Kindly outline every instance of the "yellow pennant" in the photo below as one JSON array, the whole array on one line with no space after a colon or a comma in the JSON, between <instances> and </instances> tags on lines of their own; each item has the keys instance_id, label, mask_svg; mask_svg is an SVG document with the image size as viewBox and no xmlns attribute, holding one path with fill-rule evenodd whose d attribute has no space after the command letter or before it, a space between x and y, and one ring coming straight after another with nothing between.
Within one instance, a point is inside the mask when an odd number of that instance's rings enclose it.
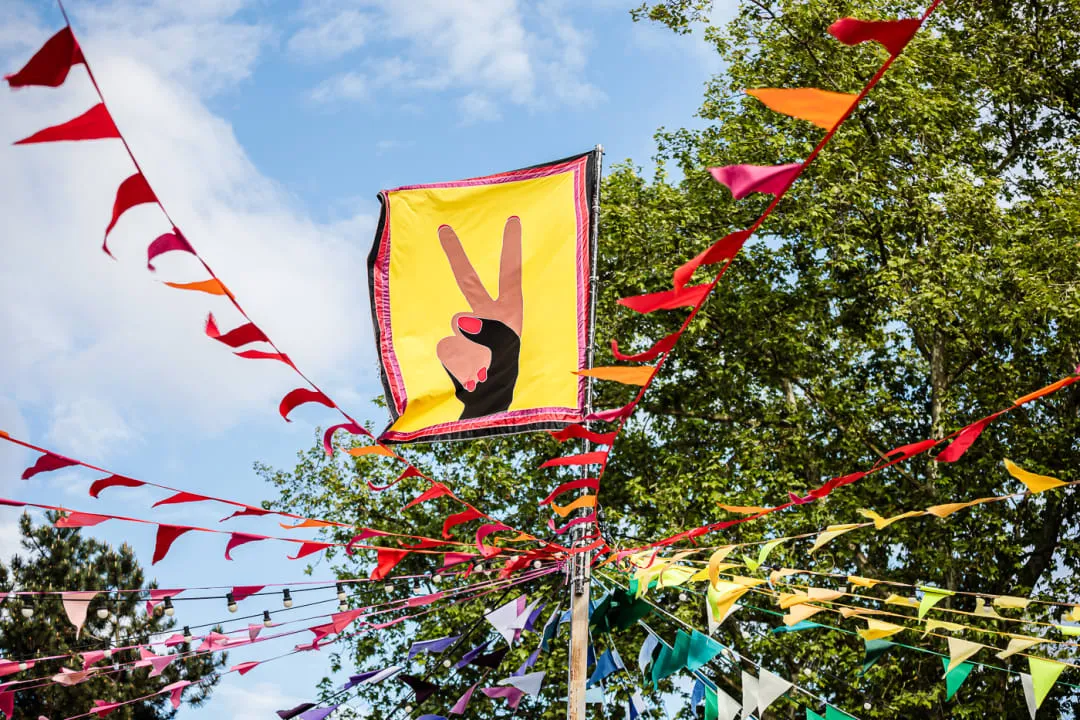
<instances>
[{"instance_id":1,"label":"yellow pennant","mask_svg":"<svg viewBox=\"0 0 1080 720\"><path fill-rule=\"evenodd\" d=\"M617 382L630 385L643 386L648 383L654 371L653 366L603 366L590 369L575 371L575 375L592 377L597 379Z\"/></svg>"},{"instance_id":2,"label":"yellow pennant","mask_svg":"<svg viewBox=\"0 0 1080 720\"><path fill-rule=\"evenodd\" d=\"M974 655L985 646L981 644L955 637L949 637L948 641L950 656L950 660L945 672L946 675L966 660Z\"/></svg>"},{"instance_id":3,"label":"yellow pennant","mask_svg":"<svg viewBox=\"0 0 1080 720\"><path fill-rule=\"evenodd\" d=\"M963 625L947 621L930 619L925 621L923 636L924 637L930 632L937 630L945 630L951 632L962 631L968 629Z\"/></svg>"},{"instance_id":4,"label":"yellow pennant","mask_svg":"<svg viewBox=\"0 0 1080 720\"><path fill-rule=\"evenodd\" d=\"M955 595L951 591L930 587L920 587L924 594L921 600L918 604L918 616L921 620L928 611L944 598Z\"/></svg>"},{"instance_id":5,"label":"yellow pennant","mask_svg":"<svg viewBox=\"0 0 1080 720\"><path fill-rule=\"evenodd\" d=\"M1062 616L1063 620L1074 622L1080 622L1080 605L1073 607L1069 612Z\"/></svg>"},{"instance_id":6,"label":"yellow pennant","mask_svg":"<svg viewBox=\"0 0 1080 720\"><path fill-rule=\"evenodd\" d=\"M890 594L884 602L889 605L897 605L905 607L913 607L917 608L919 606L919 602L913 598L903 596L896 594Z\"/></svg>"},{"instance_id":7,"label":"yellow pennant","mask_svg":"<svg viewBox=\"0 0 1080 720\"><path fill-rule=\"evenodd\" d=\"M859 527L858 523L851 524L831 525L827 527L825 531L819 534L810 550L811 555L813 553L835 538Z\"/></svg>"},{"instance_id":8,"label":"yellow pennant","mask_svg":"<svg viewBox=\"0 0 1080 720\"><path fill-rule=\"evenodd\" d=\"M778 604L781 609L788 609L797 605L811 601L809 595L799 592L794 593L781 593L778 598Z\"/></svg>"},{"instance_id":9,"label":"yellow pennant","mask_svg":"<svg viewBox=\"0 0 1080 720\"><path fill-rule=\"evenodd\" d=\"M822 607L806 604L800 604L792 608L783 618L784 623L789 627L807 619L824 610Z\"/></svg>"},{"instance_id":10,"label":"yellow pennant","mask_svg":"<svg viewBox=\"0 0 1080 720\"><path fill-rule=\"evenodd\" d=\"M998 608L1017 609L1026 609L1031 602L1029 598L1010 596L1000 596L993 599L993 605Z\"/></svg>"},{"instance_id":11,"label":"yellow pennant","mask_svg":"<svg viewBox=\"0 0 1080 720\"><path fill-rule=\"evenodd\" d=\"M904 630L903 626L880 620L872 619L867 619L868 627L863 630L858 630L857 633L866 640L871 640L882 639L891 636Z\"/></svg>"},{"instance_id":12,"label":"yellow pennant","mask_svg":"<svg viewBox=\"0 0 1080 720\"><path fill-rule=\"evenodd\" d=\"M717 503L719 507L724 510L735 514L754 515L764 512L766 512L770 509L758 506L745 506L721 504Z\"/></svg>"},{"instance_id":13,"label":"yellow pennant","mask_svg":"<svg viewBox=\"0 0 1080 720\"><path fill-rule=\"evenodd\" d=\"M878 581L873 579L856 576L848 576L847 580L850 584L855 586L871 588L880 583Z\"/></svg>"},{"instance_id":14,"label":"yellow pennant","mask_svg":"<svg viewBox=\"0 0 1080 720\"><path fill-rule=\"evenodd\" d=\"M967 502L945 504L931 507L926 509L926 512L940 518L945 518L958 511L979 504L995 500L998 498L982 498Z\"/></svg>"},{"instance_id":15,"label":"yellow pennant","mask_svg":"<svg viewBox=\"0 0 1080 720\"><path fill-rule=\"evenodd\" d=\"M815 601L826 602L830 602L844 597L846 593L836 590L823 588L809 587L808 592L809 598Z\"/></svg>"},{"instance_id":16,"label":"yellow pennant","mask_svg":"<svg viewBox=\"0 0 1080 720\"><path fill-rule=\"evenodd\" d=\"M1001 617L993 608L987 605L985 599L981 598L976 598L976 608L974 612L976 616L996 618L1000 619Z\"/></svg>"},{"instance_id":17,"label":"yellow pennant","mask_svg":"<svg viewBox=\"0 0 1080 720\"><path fill-rule=\"evenodd\" d=\"M1004 459L1004 464L1008 472L1015 478L1024 484L1028 491L1033 494L1042 492L1046 490L1062 486L1068 484L1058 479L1053 477L1036 474L1023 469L1018 466L1009 459Z\"/></svg>"},{"instance_id":18,"label":"yellow pennant","mask_svg":"<svg viewBox=\"0 0 1080 720\"><path fill-rule=\"evenodd\" d=\"M718 549L711 555L709 562L709 577L711 586L717 586L719 582L720 565L727 556L734 550L734 546L726 546Z\"/></svg>"},{"instance_id":19,"label":"yellow pennant","mask_svg":"<svg viewBox=\"0 0 1080 720\"><path fill-rule=\"evenodd\" d=\"M785 569L780 569L771 571L769 577L769 582L774 584L785 578L799 573L801 570L783 568Z\"/></svg>"},{"instance_id":20,"label":"yellow pennant","mask_svg":"<svg viewBox=\"0 0 1080 720\"><path fill-rule=\"evenodd\" d=\"M1006 649L996 654L996 658L1004 659L1046 641L1042 638L1032 637L1027 636L1013 635Z\"/></svg>"},{"instance_id":21,"label":"yellow pennant","mask_svg":"<svg viewBox=\"0 0 1080 720\"><path fill-rule=\"evenodd\" d=\"M886 614L885 611L867 608L854 608L848 607L846 608L840 608L839 611L842 617L847 618L868 615L879 615Z\"/></svg>"},{"instance_id":22,"label":"yellow pennant","mask_svg":"<svg viewBox=\"0 0 1080 720\"><path fill-rule=\"evenodd\" d=\"M876 529L881 530L898 521L903 519L925 515L926 511L909 511L889 518L885 518L872 510L864 509L859 509L857 512L861 515L873 521Z\"/></svg>"},{"instance_id":23,"label":"yellow pennant","mask_svg":"<svg viewBox=\"0 0 1080 720\"><path fill-rule=\"evenodd\" d=\"M553 511L561 517L565 517L570 513L577 509L585 507L593 507L596 505L597 495L583 495L564 506L560 506L552 500L551 506Z\"/></svg>"},{"instance_id":24,"label":"yellow pennant","mask_svg":"<svg viewBox=\"0 0 1080 720\"><path fill-rule=\"evenodd\" d=\"M682 566L673 566L665 569L661 572L659 577L658 588L668 588L681 586L687 582L695 573L695 569L690 567Z\"/></svg>"}]
</instances>

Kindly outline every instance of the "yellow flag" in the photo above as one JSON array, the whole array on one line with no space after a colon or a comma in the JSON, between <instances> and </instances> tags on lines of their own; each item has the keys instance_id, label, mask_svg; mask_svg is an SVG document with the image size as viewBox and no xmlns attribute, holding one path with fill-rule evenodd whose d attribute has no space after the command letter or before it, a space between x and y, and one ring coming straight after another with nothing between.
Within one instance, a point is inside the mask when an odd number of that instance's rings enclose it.
<instances>
[{"instance_id":1,"label":"yellow flag","mask_svg":"<svg viewBox=\"0 0 1080 720\"><path fill-rule=\"evenodd\" d=\"M981 644L955 637L950 637L948 641L950 656L950 660L945 672L946 675L966 660L974 655L985 646Z\"/></svg>"},{"instance_id":2,"label":"yellow flag","mask_svg":"<svg viewBox=\"0 0 1080 720\"><path fill-rule=\"evenodd\" d=\"M988 606L983 598L976 598L976 607L974 614L978 616L996 618L1000 619L1001 617L992 607Z\"/></svg>"},{"instance_id":3,"label":"yellow flag","mask_svg":"<svg viewBox=\"0 0 1080 720\"><path fill-rule=\"evenodd\" d=\"M809 587L808 592L809 598L815 601L828 602L844 597L846 593L836 590L823 588Z\"/></svg>"},{"instance_id":4,"label":"yellow flag","mask_svg":"<svg viewBox=\"0 0 1080 720\"><path fill-rule=\"evenodd\" d=\"M709 579L709 573L708 568L702 568L689 578L689 582L696 582L705 581Z\"/></svg>"},{"instance_id":5,"label":"yellow flag","mask_svg":"<svg viewBox=\"0 0 1080 720\"><path fill-rule=\"evenodd\" d=\"M835 538L859 527L858 523L851 524L831 525L827 527L825 531L819 534L809 553L813 553Z\"/></svg>"},{"instance_id":6,"label":"yellow flag","mask_svg":"<svg viewBox=\"0 0 1080 720\"><path fill-rule=\"evenodd\" d=\"M925 511L909 511L889 518L885 518L872 510L864 509L859 509L857 512L861 515L873 521L876 529L881 530L898 521L903 519L925 515Z\"/></svg>"},{"instance_id":7,"label":"yellow flag","mask_svg":"<svg viewBox=\"0 0 1080 720\"><path fill-rule=\"evenodd\" d=\"M658 587L663 588L677 587L686 583L695 572L695 569L687 566L671 566L663 570L659 577Z\"/></svg>"},{"instance_id":8,"label":"yellow flag","mask_svg":"<svg viewBox=\"0 0 1080 720\"><path fill-rule=\"evenodd\" d=\"M1024 470L1008 459L1004 459L1004 463L1007 470L1012 476L1023 483L1026 487L1028 491L1034 494L1042 492L1046 490L1062 486L1068 484L1059 479L1052 477L1037 474Z\"/></svg>"},{"instance_id":9,"label":"yellow flag","mask_svg":"<svg viewBox=\"0 0 1080 720\"><path fill-rule=\"evenodd\" d=\"M878 615L885 614L885 612L877 609L850 607L843 607L839 609L839 611L842 617L847 618L866 615Z\"/></svg>"},{"instance_id":10,"label":"yellow flag","mask_svg":"<svg viewBox=\"0 0 1080 720\"><path fill-rule=\"evenodd\" d=\"M885 599L885 604L902 606L907 607L919 607L919 602L913 598L903 596L896 594L891 594Z\"/></svg>"},{"instance_id":11,"label":"yellow flag","mask_svg":"<svg viewBox=\"0 0 1080 720\"><path fill-rule=\"evenodd\" d=\"M1080 622L1080 605L1073 607L1068 613L1062 616L1063 620L1074 622Z\"/></svg>"},{"instance_id":12,"label":"yellow flag","mask_svg":"<svg viewBox=\"0 0 1080 720\"><path fill-rule=\"evenodd\" d=\"M946 621L933 619L925 620L923 638L930 632L937 630L944 630L952 632L966 630L965 626L957 623Z\"/></svg>"},{"instance_id":13,"label":"yellow flag","mask_svg":"<svg viewBox=\"0 0 1080 720\"><path fill-rule=\"evenodd\" d=\"M734 576L731 581L746 588L751 588L765 583L766 579L738 576Z\"/></svg>"},{"instance_id":14,"label":"yellow flag","mask_svg":"<svg viewBox=\"0 0 1080 720\"><path fill-rule=\"evenodd\" d=\"M793 607L783 618L784 623L789 627L809 618L825 609L818 606L806 604L801 604Z\"/></svg>"},{"instance_id":15,"label":"yellow flag","mask_svg":"<svg viewBox=\"0 0 1080 720\"><path fill-rule=\"evenodd\" d=\"M780 609L787 609L800 604L811 601L809 595L799 592L793 593L781 593L777 599Z\"/></svg>"},{"instance_id":16,"label":"yellow flag","mask_svg":"<svg viewBox=\"0 0 1080 720\"><path fill-rule=\"evenodd\" d=\"M855 586L871 588L880 583L878 581L873 579L856 576L848 576L847 580L850 584Z\"/></svg>"},{"instance_id":17,"label":"yellow flag","mask_svg":"<svg viewBox=\"0 0 1080 720\"><path fill-rule=\"evenodd\" d=\"M923 618L930 609L939 602L946 597L953 596L953 592L937 588L927 587L920 587L924 594L918 605L918 618Z\"/></svg>"},{"instance_id":18,"label":"yellow flag","mask_svg":"<svg viewBox=\"0 0 1080 720\"><path fill-rule=\"evenodd\" d=\"M734 546L726 546L718 549L711 555L709 562L709 577L711 585L716 586L719 582L720 565L727 556L734 550Z\"/></svg>"},{"instance_id":19,"label":"yellow flag","mask_svg":"<svg viewBox=\"0 0 1080 720\"><path fill-rule=\"evenodd\" d=\"M993 605L1000 608L1015 609L1026 609L1030 603L1030 599L1021 597L1009 596L1000 596L993 599Z\"/></svg>"},{"instance_id":20,"label":"yellow flag","mask_svg":"<svg viewBox=\"0 0 1080 720\"><path fill-rule=\"evenodd\" d=\"M1041 638L1016 635L1018 636L1012 636L1006 649L996 654L996 658L1003 659L1030 648L1045 641Z\"/></svg>"},{"instance_id":21,"label":"yellow flag","mask_svg":"<svg viewBox=\"0 0 1080 720\"><path fill-rule=\"evenodd\" d=\"M784 568L785 569L780 569L771 571L769 577L769 582L773 584L777 583L782 579L799 573L801 570Z\"/></svg>"},{"instance_id":22,"label":"yellow flag","mask_svg":"<svg viewBox=\"0 0 1080 720\"><path fill-rule=\"evenodd\" d=\"M560 517L565 517L571 512L577 509L585 507L593 507L596 505L597 495L584 495L577 498L565 506L561 506L552 500L551 507Z\"/></svg>"},{"instance_id":23,"label":"yellow flag","mask_svg":"<svg viewBox=\"0 0 1080 720\"><path fill-rule=\"evenodd\" d=\"M860 636L867 640L882 639L891 636L904 630L903 626L897 625L889 622L873 619L867 619L868 626L867 629L857 631Z\"/></svg>"},{"instance_id":24,"label":"yellow flag","mask_svg":"<svg viewBox=\"0 0 1080 720\"><path fill-rule=\"evenodd\" d=\"M755 515L763 512L767 512L769 508L757 506L745 506L721 504L717 503L719 507L724 510L732 513L750 515Z\"/></svg>"}]
</instances>

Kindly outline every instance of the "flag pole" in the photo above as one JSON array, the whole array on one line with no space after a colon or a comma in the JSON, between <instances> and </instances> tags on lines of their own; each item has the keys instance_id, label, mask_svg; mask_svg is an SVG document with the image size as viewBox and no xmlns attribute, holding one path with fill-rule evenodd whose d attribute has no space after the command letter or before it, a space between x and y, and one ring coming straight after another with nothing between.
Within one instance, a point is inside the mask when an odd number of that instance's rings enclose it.
<instances>
[{"instance_id":1,"label":"flag pole","mask_svg":"<svg viewBox=\"0 0 1080 720\"><path fill-rule=\"evenodd\" d=\"M586 720L586 687L588 666L590 578L591 574L591 553L577 553L571 556L569 566L569 584L571 611L571 628L568 679L568 701L567 720ZM590 370L594 364L595 325L598 279L597 262L603 146L598 144L595 149L596 157L596 171L593 201L593 221L590 231L590 287L589 333L587 353L587 366ZM584 523L572 529L574 541L570 547L581 547L585 545L591 523ZM593 412L593 381L591 377L586 381L585 416ZM591 451L591 441L585 440L585 452ZM592 511L599 512L598 506L594 506Z\"/></svg>"}]
</instances>

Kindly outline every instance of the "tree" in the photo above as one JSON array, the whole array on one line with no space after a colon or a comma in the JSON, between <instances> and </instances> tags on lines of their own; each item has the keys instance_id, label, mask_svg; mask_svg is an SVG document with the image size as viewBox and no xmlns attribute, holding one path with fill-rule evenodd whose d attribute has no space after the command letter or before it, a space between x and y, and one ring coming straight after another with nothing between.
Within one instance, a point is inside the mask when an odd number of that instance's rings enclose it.
<instances>
[{"instance_id":1,"label":"tree","mask_svg":"<svg viewBox=\"0 0 1080 720\"><path fill-rule=\"evenodd\" d=\"M0 587L7 591L53 591L61 589L90 589L102 591L90 603L87 618L78 639L58 595L44 595L6 600L0 627L0 647L6 660L18 660L86 652L143 643L175 627L174 619L161 613L146 615L140 593L119 593L111 591L144 587L144 574L127 543L115 549L95 539L83 537L78 529L53 527L56 516L49 514L50 524L34 525L26 513L18 520L24 554L15 554L7 564L0 564ZM107 661L98 664L106 671L70 688L52 683L15 692L15 710L18 717L64 717L88 712L95 699L122 701L156 692L166 685L183 679L193 682L182 695L188 706L199 707L207 701L219 679L214 670L227 662L224 652L217 656L199 655L172 662L158 678L148 678L149 670L127 668L111 673ZM164 720L175 715L167 694L118 708L109 715L120 720ZM53 677L64 667L81 671L82 665L78 659L40 661L28 672L4 680ZM129 663L140 658L136 652L122 651L112 656L112 663ZM176 647L177 652L189 651L186 643ZM23 617L23 609L32 609L32 617ZM106 618L99 617L98 611L108 611Z\"/></svg>"},{"instance_id":2,"label":"tree","mask_svg":"<svg viewBox=\"0 0 1080 720\"><path fill-rule=\"evenodd\" d=\"M600 493L612 546L631 547L727 517L715 504L770 505L856 470L867 468L890 448L953 431L1072 371L1080 357L1080 244L1080 142L1080 1L945 2L733 265L678 347L636 418L617 442ZM658 173L649 180L629 162L612 169L603 187L599 335L638 349L674 330L684 317L677 312L637 316L615 305L618 297L667 289L673 269L727 232L748 227L766 205L762 195L735 202L705 168L738 163L772 164L802 160L821 136L819 128L771 112L742 92L749 87L812 87L856 93L886 58L878 45L842 46L825 32L837 17L888 18L917 16L923 6L904 0L744 0L726 25L710 23L710 1L668 0L638 8L636 17L664 23L677 32L699 30L725 61L725 72L708 83L699 115L706 127L658 132ZM843 536L812 557L806 544L784 545L769 558L777 566L890 579L952 590L1074 599L1079 502L1067 489L1015 502L979 506L944 519L920 518ZM901 648L859 677L864 645L852 632L865 624L830 616L830 623L847 630L773 635L777 608L757 596L718 632L720 640L862 718L1022 717L1026 712L1021 686L999 671L974 672L954 700L946 703L940 657ZM830 524L859 521L859 507L885 514L1016 491L1019 486L1001 468L1006 456L1035 471L1077 480L1080 393L1073 386L996 421L958 463L946 465L919 458L835 491L828 499L732 528L700 542L717 545L813 532ZM554 475L528 470L559 451L545 436L535 436L422 448L432 472L474 502L526 530L543 526L533 504L556 483ZM362 481L385 471L371 459L335 466L313 448L290 473L261 468L293 512L388 528L406 526L432 534L447 505L396 513L418 486L372 495ZM665 607L699 628L705 626L702 602L681 603L671 591L657 595ZM1047 717L1075 714L1077 694L1059 684L1042 707ZM349 651L354 662L398 654L401 646L361 640ZM1038 633L1046 630L973 617L941 616L989 631ZM769 711L776 717L801 717L805 696L784 698ZM599 385L600 405L614 407L628 400L625 387ZM947 655L945 640L908 632L904 642ZM631 631L615 637L624 658L633 658L643 635ZM738 698L739 675L715 668L708 673ZM976 659L1026 673L1024 657L996 661L985 649ZM562 680L565 656L556 652L546 665L555 688ZM371 558L338 559L339 571L356 575ZM1057 623L1061 610L1040 605L1029 619ZM1007 638L986 632L963 636L1003 649ZM938 606L971 612L974 599L957 595ZM1045 644L1036 655L1067 658L1065 646ZM833 580L803 576L796 584L842 587ZM672 638L673 624L656 617L656 628ZM563 708L553 701L542 717L559 718ZM858 592L885 599L879 588Z\"/></svg>"}]
</instances>

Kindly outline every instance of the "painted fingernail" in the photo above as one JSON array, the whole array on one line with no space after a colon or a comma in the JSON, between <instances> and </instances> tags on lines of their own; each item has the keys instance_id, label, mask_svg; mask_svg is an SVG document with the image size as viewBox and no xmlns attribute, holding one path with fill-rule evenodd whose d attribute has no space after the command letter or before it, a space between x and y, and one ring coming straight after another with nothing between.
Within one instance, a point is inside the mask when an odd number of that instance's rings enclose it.
<instances>
[{"instance_id":1,"label":"painted fingernail","mask_svg":"<svg viewBox=\"0 0 1080 720\"><path fill-rule=\"evenodd\" d=\"M471 334L476 334L481 331L483 324L479 318L465 316L458 319L458 327L464 332Z\"/></svg>"},{"instance_id":2,"label":"painted fingernail","mask_svg":"<svg viewBox=\"0 0 1080 720\"><path fill-rule=\"evenodd\" d=\"M465 387L468 392L474 391L476 387L476 381L470 380L465 383Z\"/></svg>"},{"instance_id":3,"label":"painted fingernail","mask_svg":"<svg viewBox=\"0 0 1080 720\"><path fill-rule=\"evenodd\" d=\"M485 382L487 378L487 368L482 368L477 372L477 377L479 382Z\"/></svg>"}]
</instances>

